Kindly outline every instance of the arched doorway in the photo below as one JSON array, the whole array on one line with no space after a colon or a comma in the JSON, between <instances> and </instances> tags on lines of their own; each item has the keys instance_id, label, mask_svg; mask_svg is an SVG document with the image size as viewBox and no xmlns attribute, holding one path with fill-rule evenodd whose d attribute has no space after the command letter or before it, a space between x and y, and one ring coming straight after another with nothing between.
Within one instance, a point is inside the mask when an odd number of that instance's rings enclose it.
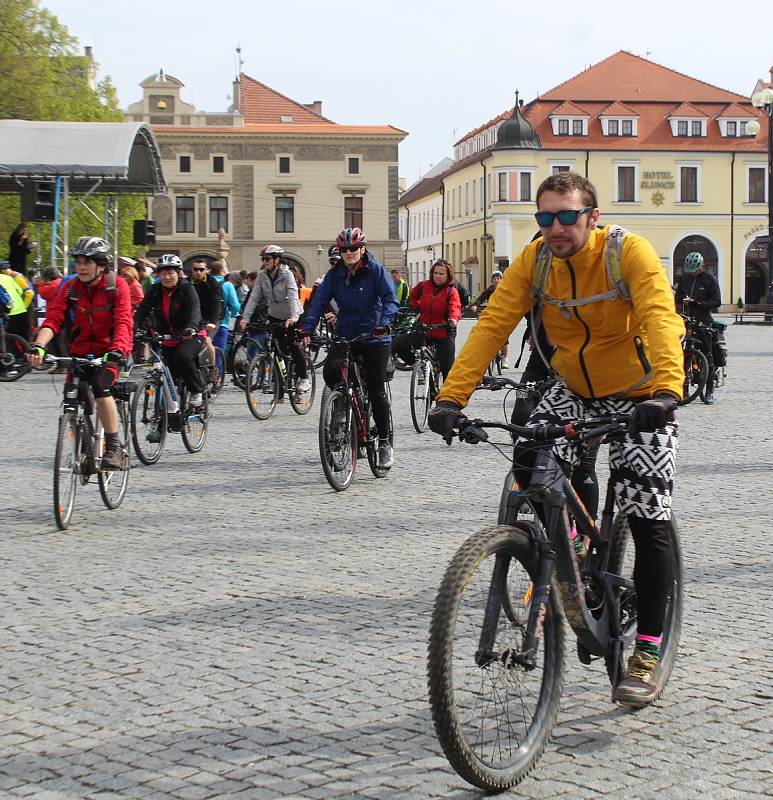
<instances>
[{"instance_id":1,"label":"arched doorway","mask_svg":"<svg viewBox=\"0 0 773 800\"><path fill-rule=\"evenodd\" d=\"M306 285L306 269L302 262L295 258L286 254L282 256L282 261L289 267L294 266L298 268L301 274L304 285Z\"/></svg>"},{"instance_id":2,"label":"arched doorway","mask_svg":"<svg viewBox=\"0 0 773 800\"><path fill-rule=\"evenodd\" d=\"M756 238L747 249L745 261L745 275L744 298L746 303L754 303L765 302L769 282L767 278L768 252L769 243L768 236Z\"/></svg>"},{"instance_id":3,"label":"arched doorway","mask_svg":"<svg viewBox=\"0 0 773 800\"><path fill-rule=\"evenodd\" d=\"M718 255L715 247L710 240L703 236L697 234L693 234L682 239L675 248L672 260L673 268L673 279L676 284L682 278L684 261L688 253L697 252L703 256L705 269L713 275L718 278Z\"/></svg>"}]
</instances>

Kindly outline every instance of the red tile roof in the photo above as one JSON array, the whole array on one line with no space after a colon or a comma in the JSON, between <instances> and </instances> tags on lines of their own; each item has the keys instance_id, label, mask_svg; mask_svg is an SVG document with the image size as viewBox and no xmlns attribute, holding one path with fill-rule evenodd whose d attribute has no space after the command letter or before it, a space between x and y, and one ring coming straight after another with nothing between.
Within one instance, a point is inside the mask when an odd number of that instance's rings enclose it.
<instances>
[{"instance_id":1,"label":"red tile roof","mask_svg":"<svg viewBox=\"0 0 773 800\"><path fill-rule=\"evenodd\" d=\"M565 101L555 108L551 113L552 116L589 116L589 113L584 109L569 101Z\"/></svg>"},{"instance_id":2,"label":"red tile roof","mask_svg":"<svg viewBox=\"0 0 773 800\"><path fill-rule=\"evenodd\" d=\"M283 123L261 124L248 124L241 127L221 127L217 126L191 127L153 125L153 130L163 133L227 133L236 135L241 134L283 134L289 137L296 135L310 135L327 134L333 136L362 135L387 136L398 136L402 139L409 134L405 131L391 125L348 125L320 122L318 117L318 122L314 124Z\"/></svg>"},{"instance_id":3,"label":"red tile roof","mask_svg":"<svg viewBox=\"0 0 773 800\"><path fill-rule=\"evenodd\" d=\"M693 78L625 51L619 51L607 58L540 96L540 100L606 101L621 100L625 102L633 101L670 102L718 102L748 101L745 97Z\"/></svg>"},{"instance_id":4,"label":"red tile roof","mask_svg":"<svg viewBox=\"0 0 773 800\"><path fill-rule=\"evenodd\" d=\"M749 117L751 118L755 116L751 109L745 109L736 103L732 103L725 108L722 112L717 115L717 118L723 118L727 117L730 118Z\"/></svg>"},{"instance_id":5,"label":"red tile roof","mask_svg":"<svg viewBox=\"0 0 773 800\"><path fill-rule=\"evenodd\" d=\"M326 122L331 125L335 123L249 76L243 73L239 76L239 107L247 124L261 124L280 123L280 117L285 116L292 117L295 123L302 123L317 124Z\"/></svg>"},{"instance_id":6,"label":"red tile roof","mask_svg":"<svg viewBox=\"0 0 773 800\"><path fill-rule=\"evenodd\" d=\"M671 117L708 117L709 115L704 113L698 109L692 104L688 102L683 102L668 115Z\"/></svg>"},{"instance_id":7,"label":"red tile roof","mask_svg":"<svg viewBox=\"0 0 773 800\"><path fill-rule=\"evenodd\" d=\"M766 152L767 116L757 112L748 101L740 106L748 110L749 115L758 119L762 127L762 133L755 137L723 137L714 118L730 104L724 103L693 103L694 110L689 115L710 117L706 137L674 137L668 118L679 108L679 104L646 102L629 104L639 117L637 136L604 136L598 116L609 104L605 102L585 102L584 106L590 113L587 136L554 135L549 117L560 103L544 101L540 98L527 105L523 111L525 117L535 128L544 150L641 151Z\"/></svg>"},{"instance_id":8,"label":"red tile roof","mask_svg":"<svg viewBox=\"0 0 773 800\"><path fill-rule=\"evenodd\" d=\"M637 112L636 112L622 102L616 101L611 103L600 112L599 112L598 116L617 117L627 117L638 116Z\"/></svg>"}]
</instances>

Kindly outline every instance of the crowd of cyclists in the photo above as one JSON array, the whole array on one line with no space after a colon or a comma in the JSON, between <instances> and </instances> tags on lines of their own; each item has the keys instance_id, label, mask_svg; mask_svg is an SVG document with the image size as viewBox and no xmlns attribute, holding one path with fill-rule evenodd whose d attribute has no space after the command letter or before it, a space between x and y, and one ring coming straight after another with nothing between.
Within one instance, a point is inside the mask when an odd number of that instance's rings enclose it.
<instances>
[{"instance_id":1,"label":"crowd of cyclists","mask_svg":"<svg viewBox=\"0 0 773 800\"><path fill-rule=\"evenodd\" d=\"M560 173L545 180L537 192L537 235L505 272L494 271L490 285L471 305L482 312L458 358L454 346L466 291L454 279L454 266L444 259L435 260L428 278L409 288L398 271L389 272L369 251L363 229L344 228L328 251L330 267L310 288L283 261L284 249L271 243L260 250L260 268L247 274L241 298L225 276L225 265L194 261L188 278L177 254L159 256L141 299L133 303L131 282L109 268L111 257L107 243L98 237L81 237L73 248L74 276L48 291L46 315L36 334L27 360L39 368L51 343L66 332L69 354L100 356L104 365L93 373L92 388L106 440L102 469L120 469L117 415L111 391L121 367L133 356L133 334L150 329L161 338L164 359L174 374L184 381L194 407L207 389L197 360L205 348L215 369L215 347L226 350L230 327L240 331L260 320L279 329L280 346L296 366L299 392L309 391L307 348L321 323L335 331L359 358L378 433L378 467L389 470L395 459L390 436L390 401L386 386L395 354L410 366L416 350L428 342L435 350L444 381L429 419L430 428L450 444L464 419L463 410L497 352L508 369L508 337L525 316L529 321L530 354L523 378L535 384L553 379L538 400L517 409L522 423L547 423L615 412L632 415L627 439L610 445L610 459L619 509L628 516L636 548L636 583L639 621L636 649L614 699L629 705L645 705L654 699L663 613L672 560L669 532L678 432L675 410L682 395L684 376L681 342L686 326L675 305L674 293L653 247L643 238L613 225L601 226L595 189L587 179L573 173ZM711 312L720 307L719 287L696 252L689 255L675 296L685 316L712 324ZM574 471L588 510L594 517L599 502L594 463L598 449L577 451L568 441L555 447L568 472ZM344 347L332 341L323 368L324 383L332 389L341 385ZM532 442L516 441L514 461L520 485L529 486ZM28 303L27 289L7 265L0 272L2 285L14 290L14 310ZM416 313L415 325L392 339L395 322L408 306ZM713 385L708 385L704 401L713 401Z\"/></svg>"}]
</instances>

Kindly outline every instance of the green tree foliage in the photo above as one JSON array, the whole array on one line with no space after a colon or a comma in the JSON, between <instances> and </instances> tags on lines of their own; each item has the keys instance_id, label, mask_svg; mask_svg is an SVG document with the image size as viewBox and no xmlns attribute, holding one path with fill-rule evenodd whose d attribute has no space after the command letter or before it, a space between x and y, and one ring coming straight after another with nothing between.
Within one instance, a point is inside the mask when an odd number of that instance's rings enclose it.
<instances>
[{"instance_id":1,"label":"green tree foliage","mask_svg":"<svg viewBox=\"0 0 773 800\"><path fill-rule=\"evenodd\" d=\"M35 0L3 0L0 16L0 119L91 121L123 121L124 116L119 106L115 90L109 77L96 82L92 80L97 65L79 52L78 42L58 19ZM144 198L127 197L119 199L120 239L122 255L140 251L131 244L131 220L144 216ZM20 201L17 196L0 196L0 257L6 257L6 244L12 230L20 222ZM70 225L71 238L83 235L104 235L104 227L82 207L72 213ZM42 267L50 262L51 225L47 223L32 224L33 232L40 244L39 252ZM101 214L101 199L92 199L90 205ZM77 198L72 198L71 205L75 208Z\"/></svg>"}]
</instances>

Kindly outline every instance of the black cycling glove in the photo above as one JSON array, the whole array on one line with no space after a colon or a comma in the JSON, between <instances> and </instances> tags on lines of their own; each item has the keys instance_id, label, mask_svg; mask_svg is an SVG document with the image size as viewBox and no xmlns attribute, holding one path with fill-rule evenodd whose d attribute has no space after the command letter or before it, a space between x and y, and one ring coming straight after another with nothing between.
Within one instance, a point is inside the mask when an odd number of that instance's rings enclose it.
<instances>
[{"instance_id":1,"label":"black cycling glove","mask_svg":"<svg viewBox=\"0 0 773 800\"><path fill-rule=\"evenodd\" d=\"M194 328L188 327L190 328L185 328L182 332L182 338L191 338L195 336L198 331Z\"/></svg>"},{"instance_id":2,"label":"black cycling glove","mask_svg":"<svg viewBox=\"0 0 773 800\"><path fill-rule=\"evenodd\" d=\"M638 404L632 418L630 428L633 433L642 432L651 432L661 428L668 422L674 420L674 412L677 407L677 400L669 394L657 394L650 399Z\"/></svg>"},{"instance_id":3,"label":"black cycling glove","mask_svg":"<svg viewBox=\"0 0 773 800\"><path fill-rule=\"evenodd\" d=\"M113 350L104 354L103 358L103 362L111 362L120 366L126 364L126 359L123 353L117 350Z\"/></svg>"},{"instance_id":4,"label":"black cycling glove","mask_svg":"<svg viewBox=\"0 0 773 800\"><path fill-rule=\"evenodd\" d=\"M434 432L438 434L450 445L454 437L460 421L466 418L461 412L460 406L452 402L446 401L441 401L430 411L428 419L429 428Z\"/></svg>"}]
</instances>

